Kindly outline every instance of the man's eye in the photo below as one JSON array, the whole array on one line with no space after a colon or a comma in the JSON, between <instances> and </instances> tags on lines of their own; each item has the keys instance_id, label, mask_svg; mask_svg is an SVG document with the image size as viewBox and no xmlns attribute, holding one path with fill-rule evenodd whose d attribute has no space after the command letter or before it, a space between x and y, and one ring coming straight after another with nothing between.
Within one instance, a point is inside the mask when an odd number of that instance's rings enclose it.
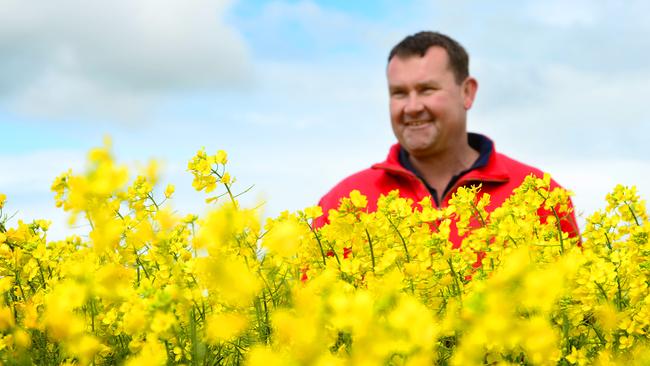
<instances>
[{"instance_id":1,"label":"man's eye","mask_svg":"<svg viewBox=\"0 0 650 366\"><path fill-rule=\"evenodd\" d=\"M402 91L392 91L390 95L395 98L402 98L406 96L406 93Z\"/></svg>"},{"instance_id":2,"label":"man's eye","mask_svg":"<svg viewBox=\"0 0 650 366\"><path fill-rule=\"evenodd\" d=\"M436 89L432 87L426 87L421 90L421 93L426 95L431 94L434 92L435 92Z\"/></svg>"}]
</instances>

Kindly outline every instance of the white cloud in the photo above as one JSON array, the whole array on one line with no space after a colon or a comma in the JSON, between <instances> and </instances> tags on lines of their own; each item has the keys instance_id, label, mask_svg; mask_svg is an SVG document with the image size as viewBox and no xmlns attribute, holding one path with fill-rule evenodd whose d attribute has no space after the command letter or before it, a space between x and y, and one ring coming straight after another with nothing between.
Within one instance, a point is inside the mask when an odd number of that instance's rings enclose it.
<instances>
[{"instance_id":1,"label":"white cloud","mask_svg":"<svg viewBox=\"0 0 650 366\"><path fill-rule=\"evenodd\" d=\"M302 129L318 125L323 126L329 125L347 128L348 122L355 125L371 123L375 125L377 117L387 117L386 100L387 93L382 67L373 65L355 65L347 66L346 60L338 60L334 63L278 62L260 62L258 70L259 86L258 90L248 95L246 109L237 113L237 117L254 125L276 125Z\"/></svg>"},{"instance_id":2,"label":"white cloud","mask_svg":"<svg viewBox=\"0 0 650 366\"><path fill-rule=\"evenodd\" d=\"M537 19L546 25L566 28L574 26L591 26L598 22L602 15L599 10L603 7L594 6L594 1L582 0L575 0L570 2L554 0L553 1L537 2L528 3L527 10L530 16Z\"/></svg>"},{"instance_id":3,"label":"white cloud","mask_svg":"<svg viewBox=\"0 0 650 366\"><path fill-rule=\"evenodd\" d=\"M289 1L283 0L269 1L258 9L254 9L254 16L240 19L238 23L254 39L256 55L273 59L297 59L318 60L335 58L340 55L358 55L364 52L370 52L377 55L379 62L384 63L391 45L405 35L403 32L395 29L394 25L388 26L381 21L343 11L334 5L310 0Z\"/></svg>"},{"instance_id":4,"label":"white cloud","mask_svg":"<svg viewBox=\"0 0 650 366\"><path fill-rule=\"evenodd\" d=\"M5 173L0 175L0 192L9 192L28 195L28 194L42 192L48 192L51 184L56 177L69 169L80 170L83 166L84 158L84 154L76 151L60 150L45 150L41 151L36 151L25 154L0 155L0 165Z\"/></svg>"},{"instance_id":5,"label":"white cloud","mask_svg":"<svg viewBox=\"0 0 650 366\"><path fill-rule=\"evenodd\" d=\"M11 97L25 109L37 112L68 113L79 107L92 109L96 106L109 105L99 110L131 109L141 101L142 97L182 91L237 85L245 81L249 72L248 50L239 34L222 20L230 2L225 0L197 0L189 2L177 0L119 0L108 2L82 2L67 0L45 3L33 0L5 0L0 11L0 51L4 56L0 63L0 92Z\"/></svg>"},{"instance_id":6,"label":"white cloud","mask_svg":"<svg viewBox=\"0 0 650 366\"><path fill-rule=\"evenodd\" d=\"M612 156L648 158L642 154L646 145L642 137L650 134L650 128L645 98L650 92L650 70L628 75L620 75L581 70L576 68L550 64L530 73L525 70L494 68L484 70L485 80L477 98L476 110L470 116L469 129L489 131L498 137L498 144L531 156L552 155L559 159L568 155L584 157L592 156L596 159Z\"/></svg>"},{"instance_id":7,"label":"white cloud","mask_svg":"<svg viewBox=\"0 0 650 366\"><path fill-rule=\"evenodd\" d=\"M48 72L22 89L13 99L13 108L24 114L39 117L50 117L73 116L82 120L88 117L90 123L98 117L103 118L107 117L127 122L144 120L148 110L159 98L149 93L141 93L126 89L117 91L106 88L95 80L76 74L65 74L61 72Z\"/></svg>"}]
</instances>

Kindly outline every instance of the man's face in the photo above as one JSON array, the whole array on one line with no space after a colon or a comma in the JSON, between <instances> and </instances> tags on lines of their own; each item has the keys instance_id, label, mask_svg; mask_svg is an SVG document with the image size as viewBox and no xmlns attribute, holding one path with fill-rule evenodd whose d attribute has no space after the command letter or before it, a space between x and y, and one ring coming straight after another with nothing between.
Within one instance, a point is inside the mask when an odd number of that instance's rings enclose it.
<instances>
[{"instance_id":1,"label":"man's face","mask_svg":"<svg viewBox=\"0 0 650 366\"><path fill-rule=\"evenodd\" d=\"M466 112L471 107L477 87L476 81L469 77L459 85L456 81L448 63L448 56L446 50L440 47L430 47L423 57L415 56L403 58L396 56L392 58L387 67L387 77L389 86L391 123L393 131L400 144L414 157L432 156L446 151L454 151L459 143L466 143Z\"/></svg>"}]
</instances>

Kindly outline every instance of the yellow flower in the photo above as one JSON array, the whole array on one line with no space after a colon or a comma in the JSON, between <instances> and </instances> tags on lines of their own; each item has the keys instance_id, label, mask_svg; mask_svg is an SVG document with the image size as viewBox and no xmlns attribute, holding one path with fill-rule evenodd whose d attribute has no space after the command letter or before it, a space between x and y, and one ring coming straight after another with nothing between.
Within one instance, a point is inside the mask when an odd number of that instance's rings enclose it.
<instances>
[{"instance_id":1,"label":"yellow flower","mask_svg":"<svg viewBox=\"0 0 650 366\"><path fill-rule=\"evenodd\" d=\"M154 335L149 335L146 340L146 341L142 346L140 351L137 355L129 357L124 365L129 366L161 366L167 364L167 353L164 345L160 343Z\"/></svg>"},{"instance_id":2,"label":"yellow flower","mask_svg":"<svg viewBox=\"0 0 650 366\"><path fill-rule=\"evenodd\" d=\"M298 363L289 359L286 355L274 351L268 347L260 346L254 346L250 351L247 357L245 365L248 366L297 366Z\"/></svg>"},{"instance_id":3,"label":"yellow flower","mask_svg":"<svg viewBox=\"0 0 650 366\"><path fill-rule=\"evenodd\" d=\"M124 312L123 323L123 327L127 334L134 336L143 332L146 328L148 321L148 314L141 303L137 301L137 303L133 305L128 303L124 303L123 307L125 307Z\"/></svg>"},{"instance_id":4,"label":"yellow flower","mask_svg":"<svg viewBox=\"0 0 650 366\"><path fill-rule=\"evenodd\" d=\"M222 165L227 163L227 153L223 150L219 150L215 156L214 157L214 162L218 164L222 164Z\"/></svg>"},{"instance_id":5,"label":"yellow flower","mask_svg":"<svg viewBox=\"0 0 650 366\"><path fill-rule=\"evenodd\" d=\"M21 309L23 316L23 326L28 329L39 329L39 314L37 309L37 305L33 301L29 301L24 304L22 304Z\"/></svg>"},{"instance_id":6,"label":"yellow flower","mask_svg":"<svg viewBox=\"0 0 650 366\"><path fill-rule=\"evenodd\" d=\"M243 306L248 304L258 292L261 288L261 284L260 280L255 273L250 270L242 259L238 258L209 258L199 258L197 265L197 270L199 277L199 284L210 291L214 291L222 303L235 306Z\"/></svg>"},{"instance_id":7,"label":"yellow flower","mask_svg":"<svg viewBox=\"0 0 650 366\"><path fill-rule=\"evenodd\" d=\"M597 307L594 313L600 325L605 331L610 332L616 329L619 321L619 315L614 306L610 304L604 304Z\"/></svg>"},{"instance_id":8,"label":"yellow flower","mask_svg":"<svg viewBox=\"0 0 650 366\"><path fill-rule=\"evenodd\" d=\"M586 350L587 349L583 348L579 350L574 346L571 347L572 351L571 352L566 358L567 361L574 365L580 365L578 366L586 365L589 361L586 355Z\"/></svg>"},{"instance_id":9,"label":"yellow flower","mask_svg":"<svg viewBox=\"0 0 650 366\"><path fill-rule=\"evenodd\" d=\"M263 246L269 249L270 253L279 255L286 258L293 256L296 254L299 247L301 234L303 234L304 230L298 223L292 220L286 220L275 223L272 227L266 234L262 243Z\"/></svg>"},{"instance_id":10,"label":"yellow flower","mask_svg":"<svg viewBox=\"0 0 650 366\"><path fill-rule=\"evenodd\" d=\"M322 208L319 206L311 206L313 207L308 207L304 209L305 217L308 219L314 219L319 217L323 215Z\"/></svg>"},{"instance_id":11,"label":"yellow flower","mask_svg":"<svg viewBox=\"0 0 650 366\"><path fill-rule=\"evenodd\" d=\"M574 364L646 363L650 353L646 340L650 320L650 288L646 282L650 249L650 224L646 207L633 188L618 186L607 197L607 207L590 216L580 245L557 231L558 220L566 219L569 192L550 188L550 176L529 176L498 209L490 206L490 196L473 187L459 188L447 207L437 210L429 197L416 204L393 191L376 201L377 212L366 212L373 204L357 190L342 200L341 209L329 211L330 223L312 234L309 221L323 214L317 205L296 213L284 212L261 228L258 211L242 209L238 204L225 203L204 215L176 216L168 206L157 207L153 192L158 173L155 161L127 187L128 171L113 161L109 143L90 152L86 174L63 173L52 185L56 203L74 216L89 221L80 234L61 241L47 240L47 220L20 221L10 228L5 219L0 226L0 326L0 359L21 360L43 350L59 349L55 364L88 363L115 360L132 365L211 363L258 365L432 365L439 352L452 365L481 364L505 364L522 360L535 365ZM226 172L227 154L222 151L210 156L201 148L188 164L195 189L209 191L235 180ZM463 236L462 247L454 249L449 238L458 229ZM539 218L542 208L556 210L560 217ZM176 189L170 183L163 193L169 200ZM475 265L477 254L484 255L481 266ZM7 198L0 193L0 209Z\"/></svg>"},{"instance_id":12,"label":"yellow flower","mask_svg":"<svg viewBox=\"0 0 650 366\"><path fill-rule=\"evenodd\" d=\"M6 201L7 196L5 194L1 193L0 194L0 209L2 209Z\"/></svg>"},{"instance_id":13,"label":"yellow flower","mask_svg":"<svg viewBox=\"0 0 650 366\"><path fill-rule=\"evenodd\" d=\"M148 182L153 185L158 181L159 169L159 165L157 161L154 160L150 160L145 170L145 174Z\"/></svg>"},{"instance_id":14,"label":"yellow flower","mask_svg":"<svg viewBox=\"0 0 650 366\"><path fill-rule=\"evenodd\" d=\"M164 333L171 329L177 322L176 318L173 314L166 312L158 311L153 315L153 319L151 323L151 331L155 334L159 334Z\"/></svg>"},{"instance_id":15,"label":"yellow flower","mask_svg":"<svg viewBox=\"0 0 650 366\"><path fill-rule=\"evenodd\" d=\"M81 364L89 364L92 360L95 355L103 348L101 343L96 337L89 335L84 334L76 340L71 342L67 344L67 348L69 353L79 358Z\"/></svg>"},{"instance_id":16,"label":"yellow flower","mask_svg":"<svg viewBox=\"0 0 650 366\"><path fill-rule=\"evenodd\" d=\"M180 218L175 215L172 210L168 205L159 210L155 212L155 219L160 225L161 229L165 232L172 230L180 222Z\"/></svg>"},{"instance_id":17,"label":"yellow flower","mask_svg":"<svg viewBox=\"0 0 650 366\"><path fill-rule=\"evenodd\" d=\"M361 194L358 190L353 190L350 194L349 196L352 203L356 208L365 208L367 205L367 200L365 196Z\"/></svg>"},{"instance_id":18,"label":"yellow flower","mask_svg":"<svg viewBox=\"0 0 650 366\"><path fill-rule=\"evenodd\" d=\"M0 278L0 294L2 294L9 290L13 287L14 282L12 277L8 277L4 276Z\"/></svg>"},{"instance_id":19,"label":"yellow flower","mask_svg":"<svg viewBox=\"0 0 650 366\"><path fill-rule=\"evenodd\" d=\"M54 338L61 340L65 340L76 336L83 332L84 326L83 319L73 312L80 307L86 302L87 296L87 289L76 282L70 281L65 281L57 285L51 293L47 294L46 303L46 308L44 316L44 324Z\"/></svg>"},{"instance_id":20,"label":"yellow flower","mask_svg":"<svg viewBox=\"0 0 650 366\"><path fill-rule=\"evenodd\" d=\"M429 352L434 348L434 344L437 334L436 326L432 315L426 307L412 297L408 296L404 296L401 300L398 305L389 315L387 320L394 329L401 333L405 333L405 340L415 349Z\"/></svg>"},{"instance_id":21,"label":"yellow flower","mask_svg":"<svg viewBox=\"0 0 650 366\"><path fill-rule=\"evenodd\" d=\"M172 184L168 184L165 189L164 194L167 199L171 198L171 197L175 190L175 186Z\"/></svg>"},{"instance_id":22,"label":"yellow flower","mask_svg":"<svg viewBox=\"0 0 650 366\"><path fill-rule=\"evenodd\" d=\"M206 320L206 337L209 342L216 343L229 340L237 336L243 332L248 325L248 320L244 315L235 313L222 313L209 316Z\"/></svg>"},{"instance_id":23,"label":"yellow flower","mask_svg":"<svg viewBox=\"0 0 650 366\"><path fill-rule=\"evenodd\" d=\"M89 236L93 244L93 247L97 253L102 253L106 251L111 251L117 248L122 237L124 227L123 226L123 221L116 218L108 212L100 211L95 216L94 227Z\"/></svg>"},{"instance_id":24,"label":"yellow flower","mask_svg":"<svg viewBox=\"0 0 650 366\"><path fill-rule=\"evenodd\" d=\"M10 308L3 305L0 305L0 331L5 331L14 327L15 323L14 317L13 313Z\"/></svg>"},{"instance_id":25,"label":"yellow flower","mask_svg":"<svg viewBox=\"0 0 650 366\"><path fill-rule=\"evenodd\" d=\"M630 336L621 336L619 339L619 350L624 350L630 348L634 343L634 337Z\"/></svg>"},{"instance_id":26,"label":"yellow flower","mask_svg":"<svg viewBox=\"0 0 650 366\"><path fill-rule=\"evenodd\" d=\"M31 344L31 339L30 334L22 329L16 329L13 334L14 338L14 342L16 346L23 349L28 348Z\"/></svg>"},{"instance_id":27,"label":"yellow flower","mask_svg":"<svg viewBox=\"0 0 650 366\"><path fill-rule=\"evenodd\" d=\"M222 176L221 178L221 182L227 185L231 183L231 174L230 176L229 172L225 172Z\"/></svg>"}]
</instances>

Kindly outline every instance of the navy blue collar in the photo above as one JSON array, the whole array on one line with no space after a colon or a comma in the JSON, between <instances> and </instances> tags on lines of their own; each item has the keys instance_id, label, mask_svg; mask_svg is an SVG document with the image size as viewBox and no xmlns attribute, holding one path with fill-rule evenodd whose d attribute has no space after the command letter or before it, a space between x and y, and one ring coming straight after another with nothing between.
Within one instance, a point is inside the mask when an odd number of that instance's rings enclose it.
<instances>
[{"instance_id":1,"label":"navy blue collar","mask_svg":"<svg viewBox=\"0 0 650 366\"><path fill-rule=\"evenodd\" d=\"M468 133L468 143L470 147L479 152L479 156L470 168L467 169L454 176L447 185L442 195L443 198L448 192L461 177L471 171L486 166L493 151L493 142L485 136L474 133ZM439 198L435 189L429 186L410 161L408 152L400 146L399 159L399 164L414 174L424 183L439 208L440 205Z\"/></svg>"}]
</instances>

